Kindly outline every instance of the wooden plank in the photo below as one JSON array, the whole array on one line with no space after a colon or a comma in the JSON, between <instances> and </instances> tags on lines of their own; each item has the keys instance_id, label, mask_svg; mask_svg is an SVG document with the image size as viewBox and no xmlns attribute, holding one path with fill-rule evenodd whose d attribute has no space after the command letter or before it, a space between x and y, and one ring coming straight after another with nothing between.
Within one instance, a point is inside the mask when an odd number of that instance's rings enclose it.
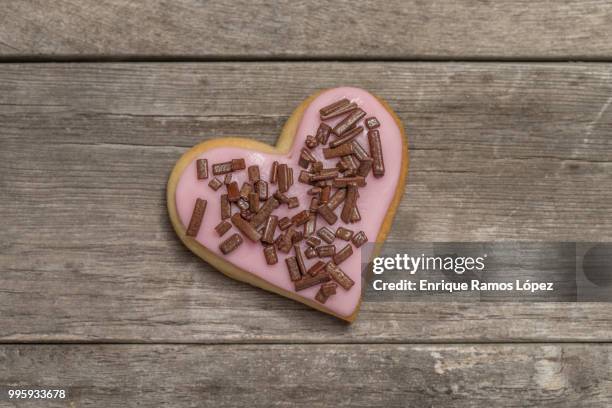
<instances>
[{"instance_id":1,"label":"wooden plank","mask_svg":"<svg viewBox=\"0 0 612 408\"><path fill-rule=\"evenodd\" d=\"M340 63L215 64L83 64L3 65L0 69L0 169L0 217L4 223L0 241L0 311L0 341L271 342L611 341L612 335L609 304L476 304L365 302L357 324L349 328L295 303L227 279L190 254L177 240L167 220L164 198L165 181L175 160L191 145L210 137L241 134L272 143L292 108L314 90L346 82L346 72L352 71L352 83L370 89L387 99L406 123L412 149L407 191L388 240L443 241L528 240L569 241L610 241L612 237L612 141L609 136L612 126L612 66L605 64L504 64Z\"/></svg>"},{"instance_id":2,"label":"wooden plank","mask_svg":"<svg viewBox=\"0 0 612 408\"><path fill-rule=\"evenodd\" d=\"M612 4L605 0L566 0L558 1L538 0L515 2L484 2L477 0L449 0L441 2L390 0L383 3L373 0L358 2L334 2L333 6L323 1L295 2L290 0L272 1L235 0L219 2L204 2L197 0L184 0L169 2L136 2L128 0L88 0L77 2L48 2L40 0L3 1L0 17L0 54L4 57L40 57L45 58L106 57L263 58L381 58L385 59L418 58L561 58L569 59L612 58Z\"/></svg>"},{"instance_id":3,"label":"wooden plank","mask_svg":"<svg viewBox=\"0 0 612 408\"><path fill-rule=\"evenodd\" d=\"M609 407L612 402L612 346L608 344L550 345L293 345L289 346L257 345L248 346L226 345L201 346L83 345L6 345L0 347L0 362L5 369L0 372L0 381L3 385L67 387L72 393L69 402L77 406L125 407L166 405L177 407L208 406L243 407L247 398L252 407L289 406L321 407L336 406L365 407L445 406L462 407ZM45 406L66 407L66 402L45 402Z\"/></svg>"}]
</instances>

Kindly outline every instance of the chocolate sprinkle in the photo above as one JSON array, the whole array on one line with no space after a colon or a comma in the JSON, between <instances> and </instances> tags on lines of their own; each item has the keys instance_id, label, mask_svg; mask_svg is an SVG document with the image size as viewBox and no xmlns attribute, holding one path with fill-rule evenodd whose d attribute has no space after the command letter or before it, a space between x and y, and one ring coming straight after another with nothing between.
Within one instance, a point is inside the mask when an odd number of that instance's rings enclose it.
<instances>
[{"instance_id":1,"label":"chocolate sprinkle","mask_svg":"<svg viewBox=\"0 0 612 408\"><path fill-rule=\"evenodd\" d=\"M260 173L259 166L257 165L252 165L247 168L249 182L254 183L260 180Z\"/></svg>"},{"instance_id":2,"label":"chocolate sprinkle","mask_svg":"<svg viewBox=\"0 0 612 408\"><path fill-rule=\"evenodd\" d=\"M359 232L353 236L352 241L356 248L358 248L368 241L368 239L366 235L363 231Z\"/></svg>"},{"instance_id":3,"label":"chocolate sprinkle","mask_svg":"<svg viewBox=\"0 0 612 408\"><path fill-rule=\"evenodd\" d=\"M258 180L255 184L255 190L259 195L259 200L262 201L266 201L268 198L268 183L262 180Z\"/></svg>"},{"instance_id":4,"label":"chocolate sprinkle","mask_svg":"<svg viewBox=\"0 0 612 408\"><path fill-rule=\"evenodd\" d=\"M321 187L314 187L310 189L309 189L307 193L307 194L311 195L315 195L315 196L320 194L321 192Z\"/></svg>"},{"instance_id":5,"label":"chocolate sprinkle","mask_svg":"<svg viewBox=\"0 0 612 408\"><path fill-rule=\"evenodd\" d=\"M348 290L354 285L354 281L343 271L333 262L327 262L325 270L331 277L335 281L346 290Z\"/></svg>"},{"instance_id":6,"label":"chocolate sprinkle","mask_svg":"<svg viewBox=\"0 0 612 408\"><path fill-rule=\"evenodd\" d=\"M325 304L328 299L323 293L322 289L323 283L315 295L315 300L319 302L320 303ZM328 281L327 283L329 283Z\"/></svg>"},{"instance_id":7,"label":"chocolate sprinkle","mask_svg":"<svg viewBox=\"0 0 612 408\"><path fill-rule=\"evenodd\" d=\"M316 248L308 247L304 252L305 255L307 259L311 259L317 257L317 253L315 249Z\"/></svg>"},{"instance_id":8,"label":"chocolate sprinkle","mask_svg":"<svg viewBox=\"0 0 612 408\"><path fill-rule=\"evenodd\" d=\"M239 200L241 196L237 181L233 181L227 185L227 197L230 202L235 202Z\"/></svg>"},{"instance_id":9,"label":"chocolate sprinkle","mask_svg":"<svg viewBox=\"0 0 612 408\"><path fill-rule=\"evenodd\" d=\"M342 99L325 106L319 110L320 115L323 116L328 115L333 112L337 110L350 104L349 100L345 98Z\"/></svg>"},{"instance_id":10,"label":"chocolate sprinkle","mask_svg":"<svg viewBox=\"0 0 612 408\"><path fill-rule=\"evenodd\" d=\"M223 184L224 183L226 185L230 184L232 180L232 173L227 173L224 178Z\"/></svg>"},{"instance_id":11,"label":"chocolate sprinkle","mask_svg":"<svg viewBox=\"0 0 612 408\"><path fill-rule=\"evenodd\" d=\"M349 229L340 226L340 227L337 228L335 235L338 238L346 241L350 241L353 235L353 231Z\"/></svg>"},{"instance_id":12,"label":"chocolate sprinkle","mask_svg":"<svg viewBox=\"0 0 612 408\"><path fill-rule=\"evenodd\" d=\"M311 178L313 175L309 172L305 170L301 170L298 179L299 182L304 184L308 184L311 182Z\"/></svg>"},{"instance_id":13,"label":"chocolate sprinkle","mask_svg":"<svg viewBox=\"0 0 612 408\"><path fill-rule=\"evenodd\" d=\"M223 182L216 177L214 177L207 185L215 191L217 191L222 185L223 187Z\"/></svg>"},{"instance_id":14,"label":"chocolate sprinkle","mask_svg":"<svg viewBox=\"0 0 612 408\"><path fill-rule=\"evenodd\" d=\"M346 143L334 148L323 148L323 154L325 159L329 159L339 157L345 156L354 153L354 147L352 143Z\"/></svg>"},{"instance_id":15,"label":"chocolate sprinkle","mask_svg":"<svg viewBox=\"0 0 612 408\"><path fill-rule=\"evenodd\" d=\"M275 192L273 196L282 204L288 204L289 200L289 198L284 194L278 191L276 192Z\"/></svg>"},{"instance_id":16,"label":"chocolate sprinkle","mask_svg":"<svg viewBox=\"0 0 612 408\"><path fill-rule=\"evenodd\" d=\"M231 208L230 203L228 199L228 195L226 194L222 194L220 198L220 201L221 219L224 220L231 217Z\"/></svg>"},{"instance_id":17,"label":"chocolate sprinkle","mask_svg":"<svg viewBox=\"0 0 612 408\"><path fill-rule=\"evenodd\" d=\"M364 122L367 128L371 130L372 129L378 128L380 125L380 123L376 117L369 117L364 120Z\"/></svg>"},{"instance_id":18,"label":"chocolate sprinkle","mask_svg":"<svg viewBox=\"0 0 612 408\"><path fill-rule=\"evenodd\" d=\"M317 235L324 241L329 244L333 243L335 239L335 234L330 230L326 227L322 227L322 228L318 230Z\"/></svg>"},{"instance_id":19,"label":"chocolate sprinkle","mask_svg":"<svg viewBox=\"0 0 612 408\"><path fill-rule=\"evenodd\" d=\"M285 261L289 274L291 281L295 282L301 280L302 276L300 272L296 257L295 256L291 256L286 258Z\"/></svg>"},{"instance_id":20,"label":"chocolate sprinkle","mask_svg":"<svg viewBox=\"0 0 612 408\"><path fill-rule=\"evenodd\" d=\"M316 137L315 137L311 135L307 135L305 142L305 144L309 149L313 149L317 147L319 143L319 142Z\"/></svg>"},{"instance_id":21,"label":"chocolate sprinkle","mask_svg":"<svg viewBox=\"0 0 612 408\"><path fill-rule=\"evenodd\" d=\"M231 216L231 220L234 225L248 238L255 243L261 239L261 235L249 222L245 220L237 213L236 213Z\"/></svg>"},{"instance_id":22,"label":"chocolate sprinkle","mask_svg":"<svg viewBox=\"0 0 612 408\"><path fill-rule=\"evenodd\" d=\"M197 179L199 180L208 179L208 160L206 159L199 159L196 161Z\"/></svg>"},{"instance_id":23,"label":"chocolate sprinkle","mask_svg":"<svg viewBox=\"0 0 612 408\"><path fill-rule=\"evenodd\" d=\"M346 189L338 189L334 194L329 200L327 204L328 206L331 210L335 210L341 203L343 203L346 197Z\"/></svg>"},{"instance_id":24,"label":"chocolate sprinkle","mask_svg":"<svg viewBox=\"0 0 612 408\"><path fill-rule=\"evenodd\" d=\"M333 295L337 293L336 292L337 284L334 282L327 282L322 284L319 290L315 296L315 300L323 304L325 304L328 299Z\"/></svg>"},{"instance_id":25,"label":"chocolate sprinkle","mask_svg":"<svg viewBox=\"0 0 612 408\"><path fill-rule=\"evenodd\" d=\"M297 208L299 205L299 201L298 197L290 197L287 203L289 209Z\"/></svg>"},{"instance_id":26,"label":"chocolate sprinkle","mask_svg":"<svg viewBox=\"0 0 612 408\"><path fill-rule=\"evenodd\" d=\"M292 216L291 220L294 225L299 226L307 222L310 217L310 211L306 210L304 210Z\"/></svg>"},{"instance_id":27,"label":"chocolate sprinkle","mask_svg":"<svg viewBox=\"0 0 612 408\"><path fill-rule=\"evenodd\" d=\"M240 190L240 196L245 199L248 200L249 194L253 191L253 187L251 183L247 182L244 182Z\"/></svg>"},{"instance_id":28,"label":"chocolate sprinkle","mask_svg":"<svg viewBox=\"0 0 612 408\"><path fill-rule=\"evenodd\" d=\"M317 174L311 176L310 178L310 182L317 182L326 180L330 180L335 178L338 177L339 173L337 169L331 168L329 169L324 169Z\"/></svg>"},{"instance_id":29,"label":"chocolate sprinkle","mask_svg":"<svg viewBox=\"0 0 612 408\"><path fill-rule=\"evenodd\" d=\"M347 105L339 108L325 115L320 116L321 120L328 120L333 118L339 116L349 113L357 109L358 107L356 103L351 103Z\"/></svg>"},{"instance_id":30,"label":"chocolate sprinkle","mask_svg":"<svg viewBox=\"0 0 612 408\"><path fill-rule=\"evenodd\" d=\"M268 246L264 247L263 252L264 252L264 256L268 265L273 265L277 263L278 261L277 253L275 248L272 244Z\"/></svg>"},{"instance_id":31,"label":"chocolate sprinkle","mask_svg":"<svg viewBox=\"0 0 612 408\"><path fill-rule=\"evenodd\" d=\"M314 195L311 199L310 205L309 206L309 210L314 213L317 209L319 205L319 199L315 196Z\"/></svg>"},{"instance_id":32,"label":"chocolate sprinkle","mask_svg":"<svg viewBox=\"0 0 612 408\"><path fill-rule=\"evenodd\" d=\"M278 221L278 217L275 215L270 215L266 221L263 232L262 242L270 244L274 243L274 236L276 229Z\"/></svg>"},{"instance_id":33,"label":"chocolate sprinkle","mask_svg":"<svg viewBox=\"0 0 612 408\"><path fill-rule=\"evenodd\" d=\"M333 129L333 133L340 136L347 131L355 126L357 122L363 118L366 114L362 109L356 109L336 125Z\"/></svg>"},{"instance_id":34,"label":"chocolate sprinkle","mask_svg":"<svg viewBox=\"0 0 612 408\"><path fill-rule=\"evenodd\" d=\"M364 129L362 126L358 126L342 134L341 136L329 143L330 148L334 148L346 143L350 142L362 133Z\"/></svg>"},{"instance_id":35,"label":"chocolate sprinkle","mask_svg":"<svg viewBox=\"0 0 612 408\"><path fill-rule=\"evenodd\" d=\"M357 140L353 140L351 143L353 146L354 154L356 158L360 161L362 161L370 157L367 152L364 148Z\"/></svg>"},{"instance_id":36,"label":"chocolate sprinkle","mask_svg":"<svg viewBox=\"0 0 612 408\"><path fill-rule=\"evenodd\" d=\"M186 231L186 235L189 236L195 237L198 233L201 226L203 217L207 206L207 201L197 197L188 227Z\"/></svg>"},{"instance_id":37,"label":"chocolate sprinkle","mask_svg":"<svg viewBox=\"0 0 612 408\"><path fill-rule=\"evenodd\" d=\"M366 185L365 178L360 176L355 176L353 177L335 178L333 181L333 187L338 188L342 188L348 186L348 185L353 183L357 186L359 187L363 187Z\"/></svg>"},{"instance_id":38,"label":"chocolate sprinkle","mask_svg":"<svg viewBox=\"0 0 612 408\"><path fill-rule=\"evenodd\" d=\"M311 167L311 171L315 173L318 173L322 171L324 167L324 166L323 162L319 161L314 162L316 163L312 163Z\"/></svg>"},{"instance_id":39,"label":"chocolate sprinkle","mask_svg":"<svg viewBox=\"0 0 612 408\"><path fill-rule=\"evenodd\" d=\"M373 166L372 168L374 177L379 178L384 176L385 170L384 164L382 147L379 132L378 130L370 130L368 133L368 138L370 149L370 153L373 159Z\"/></svg>"},{"instance_id":40,"label":"chocolate sprinkle","mask_svg":"<svg viewBox=\"0 0 612 408\"><path fill-rule=\"evenodd\" d=\"M272 164L270 175L270 182L271 184L275 184L277 183L278 175L278 161L274 161Z\"/></svg>"},{"instance_id":41,"label":"chocolate sprinkle","mask_svg":"<svg viewBox=\"0 0 612 408\"><path fill-rule=\"evenodd\" d=\"M293 235L295 234L295 230L293 228L289 228L288 230L283 233L280 237L278 242L277 243L277 249L285 253L289 253L292 247L293 243Z\"/></svg>"},{"instance_id":42,"label":"chocolate sprinkle","mask_svg":"<svg viewBox=\"0 0 612 408\"><path fill-rule=\"evenodd\" d=\"M304 236L303 232L298 230L294 230L294 234L292 236L292 243L295 244L301 241L304 237Z\"/></svg>"},{"instance_id":43,"label":"chocolate sprinkle","mask_svg":"<svg viewBox=\"0 0 612 408\"><path fill-rule=\"evenodd\" d=\"M335 245L323 245L315 248L319 257L333 257L336 253L336 249Z\"/></svg>"},{"instance_id":44,"label":"chocolate sprinkle","mask_svg":"<svg viewBox=\"0 0 612 408\"><path fill-rule=\"evenodd\" d=\"M333 225L337 220L337 215L326 205L320 205L317 210L317 211L329 225Z\"/></svg>"},{"instance_id":45,"label":"chocolate sprinkle","mask_svg":"<svg viewBox=\"0 0 612 408\"><path fill-rule=\"evenodd\" d=\"M294 247L295 256L301 275L306 275L307 270L304 261L302 252L299 244L295 244Z\"/></svg>"},{"instance_id":46,"label":"chocolate sprinkle","mask_svg":"<svg viewBox=\"0 0 612 408\"><path fill-rule=\"evenodd\" d=\"M246 209L241 209L240 212L240 216L245 220L250 222L252 219L254 215L248 208Z\"/></svg>"},{"instance_id":47,"label":"chocolate sprinkle","mask_svg":"<svg viewBox=\"0 0 612 408\"><path fill-rule=\"evenodd\" d=\"M325 123L321 123L318 129L316 134L316 138L319 143L323 145L327 144L331 131L331 127Z\"/></svg>"},{"instance_id":48,"label":"chocolate sprinkle","mask_svg":"<svg viewBox=\"0 0 612 408\"><path fill-rule=\"evenodd\" d=\"M231 252L233 251L243 243L242 237L237 233L235 233L227 239L221 243L219 247L222 253L226 255Z\"/></svg>"},{"instance_id":49,"label":"chocolate sprinkle","mask_svg":"<svg viewBox=\"0 0 612 408\"><path fill-rule=\"evenodd\" d=\"M231 161L229 162L225 162L221 163L213 164L212 169L213 175L220 175L232 172L232 163Z\"/></svg>"},{"instance_id":50,"label":"chocolate sprinkle","mask_svg":"<svg viewBox=\"0 0 612 408\"><path fill-rule=\"evenodd\" d=\"M357 200L357 186L354 184L349 184L347 188L347 192L343 208L341 214L341 218L344 223L349 223L352 213L354 207L355 207Z\"/></svg>"},{"instance_id":51,"label":"chocolate sprinkle","mask_svg":"<svg viewBox=\"0 0 612 408\"><path fill-rule=\"evenodd\" d=\"M314 247L312 248L319 246L321 243L321 239L317 238L318 237L310 236L312 237L308 237L305 242L310 247Z\"/></svg>"},{"instance_id":52,"label":"chocolate sprinkle","mask_svg":"<svg viewBox=\"0 0 612 408\"><path fill-rule=\"evenodd\" d=\"M333 282L328 282L323 284L322 283L320 290L326 297L330 297L332 295L336 294L337 283Z\"/></svg>"},{"instance_id":53,"label":"chocolate sprinkle","mask_svg":"<svg viewBox=\"0 0 612 408\"><path fill-rule=\"evenodd\" d=\"M223 236L226 232L230 230L232 226L230 225L232 224L227 221L223 220L215 227L215 230L219 236Z\"/></svg>"},{"instance_id":54,"label":"chocolate sprinkle","mask_svg":"<svg viewBox=\"0 0 612 408\"><path fill-rule=\"evenodd\" d=\"M259 206L259 194L255 192L250 192L248 197L249 209L254 213L258 212Z\"/></svg>"},{"instance_id":55,"label":"chocolate sprinkle","mask_svg":"<svg viewBox=\"0 0 612 408\"><path fill-rule=\"evenodd\" d=\"M369 158L363 159L360 163L359 167L357 170L357 175L365 178L366 177L368 176L372 168L373 163L373 159L368 157Z\"/></svg>"},{"instance_id":56,"label":"chocolate sprinkle","mask_svg":"<svg viewBox=\"0 0 612 408\"><path fill-rule=\"evenodd\" d=\"M353 252L350 244L348 244L344 247L333 256L333 261L336 265L340 264L351 256Z\"/></svg>"},{"instance_id":57,"label":"chocolate sprinkle","mask_svg":"<svg viewBox=\"0 0 612 408\"><path fill-rule=\"evenodd\" d=\"M309 276L314 276L321 272L321 271L325 270L326 264L325 262L321 261L317 261L314 265L309 268L307 272Z\"/></svg>"},{"instance_id":58,"label":"chocolate sprinkle","mask_svg":"<svg viewBox=\"0 0 612 408\"><path fill-rule=\"evenodd\" d=\"M337 162L336 167L339 171L339 172L343 172L343 173L349 170L352 163L347 159L348 157L353 156L351 155L349 156L345 156L341 157L339 162Z\"/></svg>"},{"instance_id":59,"label":"chocolate sprinkle","mask_svg":"<svg viewBox=\"0 0 612 408\"><path fill-rule=\"evenodd\" d=\"M341 159L344 160L348 165L348 169L355 170L359 167L360 161L354 156L356 155L348 155L350 156L345 156Z\"/></svg>"},{"instance_id":60,"label":"chocolate sprinkle","mask_svg":"<svg viewBox=\"0 0 612 408\"><path fill-rule=\"evenodd\" d=\"M249 205L248 201L241 197L236 201L236 205L240 210L245 211L249 209Z\"/></svg>"},{"instance_id":61,"label":"chocolate sprinkle","mask_svg":"<svg viewBox=\"0 0 612 408\"><path fill-rule=\"evenodd\" d=\"M241 158L239 159L234 159L231 161L231 165L232 171L244 170L246 168L245 159Z\"/></svg>"},{"instance_id":62,"label":"chocolate sprinkle","mask_svg":"<svg viewBox=\"0 0 612 408\"><path fill-rule=\"evenodd\" d=\"M329 202L330 197L331 193L331 186L327 185L322 188L320 198L320 203L323 204L328 204Z\"/></svg>"},{"instance_id":63,"label":"chocolate sprinkle","mask_svg":"<svg viewBox=\"0 0 612 408\"><path fill-rule=\"evenodd\" d=\"M334 282L327 282L322 284L318 292L317 293L317 300L321 301L322 299L322 303L325 303L329 297L336 294L336 291L338 284Z\"/></svg>"},{"instance_id":64,"label":"chocolate sprinkle","mask_svg":"<svg viewBox=\"0 0 612 408\"><path fill-rule=\"evenodd\" d=\"M309 236L315 233L316 229L316 214L312 214L304 225L304 236Z\"/></svg>"},{"instance_id":65,"label":"chocolate sprinkle","mask_svg":"<svg viewBox=\"0 0 612 408\"><path fill-rule=\"evenodd\" d=\"M315 157L312 155L308 149L302 148L298 162L299 166L305 169L307 169L311 163L313 163L317 161Z\"/></svg>"},{"instance_id":66,"label":"chocolate sprinkle","mask_svg":"<svg viewBox=\"0 0 612 408\"><path fill-rule=\"evenodd\" d=\"M278 182L278 188L279 192L284 193L288 191L289 187L289 173L287 164L278 164L277 174Z\"/></svg>"}]
</instances>

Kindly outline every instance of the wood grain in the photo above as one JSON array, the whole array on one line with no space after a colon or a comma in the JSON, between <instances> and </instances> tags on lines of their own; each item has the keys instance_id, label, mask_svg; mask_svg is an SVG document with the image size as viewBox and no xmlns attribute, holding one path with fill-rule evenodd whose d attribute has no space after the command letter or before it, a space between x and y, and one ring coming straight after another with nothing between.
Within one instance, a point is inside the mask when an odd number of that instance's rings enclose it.
<instances>
[{"instance_id":1,"label":"wood grain","mask_svg":"<svg viewBox=\"0 0 612 408\"><path fill-rule=\"evenodd\" d=\"M612 4L605 0L524 0L508 2L472 0L451 0L432 2L418 0L360 1L335 1L332 5L324 1L294 2L290 0L272 1L235 0L219 2L188 0L146 2L127 0L87 0L78 2L33 0L5 1L0 2L0 56L7 57L77 58L82 57L131 58L271 58L358 58L362 59L443 58L519 58L610 59L612 55Z\"/></svg>"},{"instance_id":2,"label":"wood grain","mask_svg":"<svg viewBox=\"0 0 612 408\"><path fill-rule=\"evenodd\" d=\"M0 347L0 364L8 369L0 371L0 383L17 386L60 386L68 388L72 395L68 402L45 402L45 407L88 406L121 407L152 406L194 407L208 406L243 407L247 399L252 407L318 407L339 406L362 407L448 406L457 407L575 407L603 408L612 405L612 375L610 369L612 345L548 345L300 345L276 346L272 345L154 346L121 345L93 346L64 345L48 346L8 345ZM40 400L27 405L20 403L14 406L40 406Z\"/></svg>"},{"instance_id":3,"label":"wood grain","mask_svg":"<svg viewBox=\"0 0 612 408\"><path fill-rule=\"evenodd\" d=\"M272 143L293 107L316 89L348 83L369 89L386 99L406 124L411 146L411 165L407 190L389 239L426 241L544 240L551 241L610 241L612 237L612 66L605 64L266 63L209 63L199 64L7 64L0 66L0 216L4 223L0 241L0 339L4 341L247 342L611 341L612 335L609 304L445 304L366 301L357 323L350 328L297 304L225 278L184 249L169 226L164 201L165 181L176 159L190 146L209 137L241 135Z\"/></svg>"}]
</instances>

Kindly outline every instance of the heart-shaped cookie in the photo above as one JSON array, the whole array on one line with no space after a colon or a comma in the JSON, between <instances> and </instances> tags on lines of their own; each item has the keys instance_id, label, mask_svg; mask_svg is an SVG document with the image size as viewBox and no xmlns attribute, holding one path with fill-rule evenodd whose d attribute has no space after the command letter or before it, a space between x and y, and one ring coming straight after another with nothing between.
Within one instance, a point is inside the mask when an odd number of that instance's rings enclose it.
<instances>
[{"instance_id":1,"label":"heart-shaped cookie","mask_svg":"<svg viewBox=\"0 0 612 408\"><path fill-rule=\"evenodd\" d=\"M294 112L287 122L275 147L244 138L219 138L196 145L179 159L170 176L167 188L167 204L172 224L179 237L190 250L228 276L295 300L350 322L356 318L362 295L362 263L366 264L377 251L376 247L384 242L403 192L408 165L408 148L402 124L386 103L361 88L341 87L322 91L308 98Z\"/></svg>"}]
</instances>

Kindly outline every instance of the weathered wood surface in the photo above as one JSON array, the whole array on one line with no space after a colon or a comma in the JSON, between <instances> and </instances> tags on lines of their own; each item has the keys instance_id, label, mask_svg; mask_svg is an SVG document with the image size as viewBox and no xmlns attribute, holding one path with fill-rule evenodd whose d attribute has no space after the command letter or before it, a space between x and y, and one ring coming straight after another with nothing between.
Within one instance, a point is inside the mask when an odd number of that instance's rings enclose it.
<instances>
[{"instance_id":1,"label":"weathered wood surface","mask_svg":"<svg viewBox=\"0 0 612 408\"><path fill-rule=\"evenodd\" d=\"M225 278L183 248L168 223L164 198L165 182L174 162L188 147L204 139L227 135L243 135L272 143L294 106L316 89L349 83L367 88L385 98L405 122L411 145L411 164L406 192L389 239L393 241L476 241L495 240L610 241L612 237L612 65L601 64L256 63L243 64L211 63L203 64L36 64L0 65L0 217L4 226L0 239L0 339L6 341L247 342L348 342L611 341L612 316L610 304L453 304L365 302L357 323L350 328L300 305Z\"/></svg>"},{"instance_id":2,"label":"weathered wood surface","mask_svg":"<svg viewBox=\"0 0 612 408\"><path fill-rule=\"evenodd\" d=\"M6 385L67 387L73 392L69 402L44 402L44 407L125 407L148 406L199 407L203 406L244 407L248 400L248 406L313 407L345 406L352 407L418 407L441 406L464 407L590 407L609 407L612 403L612 345L542 345L263 345L159 346L118 345L96 346L59 345L51 346L6 345L0 347L0 365L12 369L0 371L0 383ZM8 406L41 406L39 401Z\"/></svg>"},{"instance_id":3,"label":"weathered wood surface","mask_svg":"<svg viewBox=\"0 0 612 408\"><path fill-rule=\"evenodd\" d=\"M417 0L361 1L309 2L236 0L217 2L190 0L159 2L124 0L88 0L76 2L34 0L0 1L0 55L6 57L98 57L121 58L131 57L264 58L502 58L521 58L610 59L612 55L612 4L605 0L532 0L510 1L451 0L431 2Z\"/></svg>"}]
</instances>

